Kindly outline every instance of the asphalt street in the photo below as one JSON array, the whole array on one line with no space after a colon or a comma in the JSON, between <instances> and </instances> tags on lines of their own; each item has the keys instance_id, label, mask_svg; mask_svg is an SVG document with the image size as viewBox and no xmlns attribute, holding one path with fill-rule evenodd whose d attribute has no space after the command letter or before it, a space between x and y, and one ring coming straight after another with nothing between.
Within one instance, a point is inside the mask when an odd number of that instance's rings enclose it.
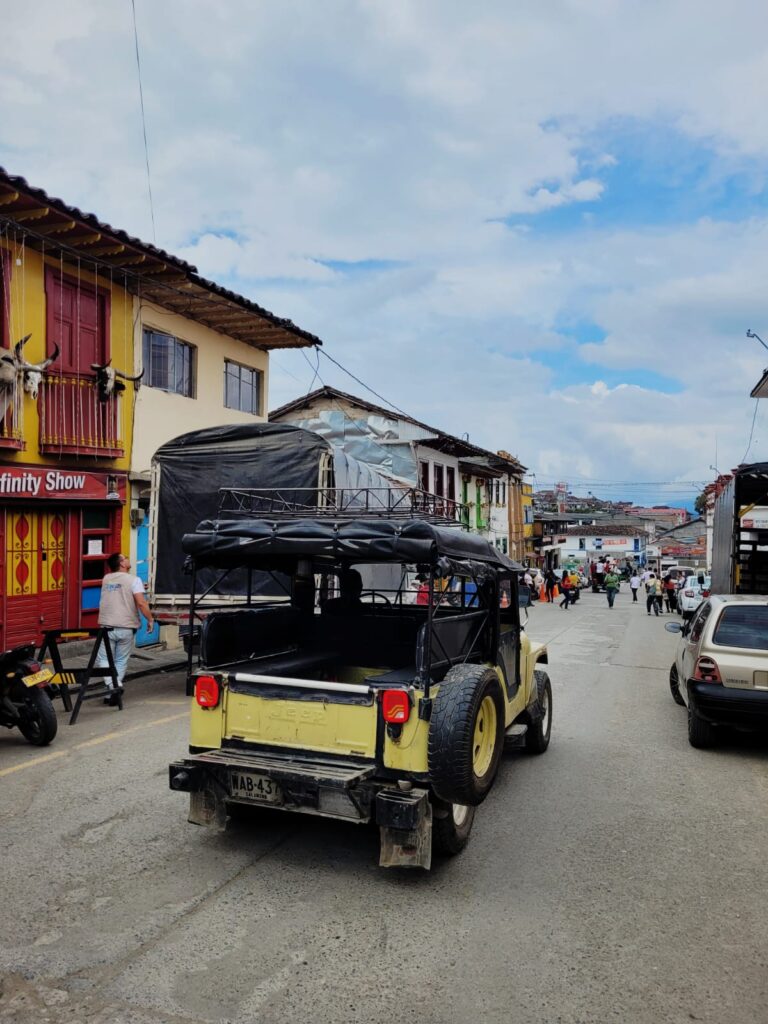
<instances>
[{"instance_id":1,"label":"asphalt street","mask_svg":"<svg viewBox=\"0 0 768 1024\"><path fill-rule=\"evenodd\" d=\"M132 683L123 712L88 703L74 728L61 715L59 737L45 750L30 748L16 732L0 734L0 862L3 866L0 920L0 1020L5 1024L84 1022L91 1024L363 1022L591 1024L595 1022L765 1024L768 1014L768 743L736 735L714 751L696 751L688 745L684 711L670 699L667 677L677 639L624 592L609 611L605 597L586 593L575 607L534 606L527 631L549 644L555 715L551 746L544 756L506 755L495 788L477 815L470 846L429 873L384 872L377 867L378 839L374 830L271 812L218 836L186 823L186 798L167 789L167 763L186 751L187 714L181 673Z\"/></svg>"}]
</instances>

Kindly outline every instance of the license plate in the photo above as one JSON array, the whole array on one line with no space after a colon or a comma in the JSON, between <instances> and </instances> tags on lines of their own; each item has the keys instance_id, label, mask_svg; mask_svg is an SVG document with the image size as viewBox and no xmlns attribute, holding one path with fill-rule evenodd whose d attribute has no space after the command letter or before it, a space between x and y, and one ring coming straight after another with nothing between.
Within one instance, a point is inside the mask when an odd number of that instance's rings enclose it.
<instances>
[{"instance_id":1,"label":"license plate","mask_svg":"<svg viewBox=\"0 0 768 1024\"><path fill-rule=\"evenodd\" d=\"M29 687L35 686L52 678L54 674L50 669L42 669L35 673L22 677L22 682Z\"/></svg>"},{"instance_id":2,"label":"license plate","mask_svg":"<svg viewBox=\"0 0 768 1024\"><path fill-rule=\"evenodd\" d=\"M270 803L282 803L282 793L279 786L270 778L252 773L232 770L231 775L231 796L243 800Z\"/></svg>"}]
</instances>

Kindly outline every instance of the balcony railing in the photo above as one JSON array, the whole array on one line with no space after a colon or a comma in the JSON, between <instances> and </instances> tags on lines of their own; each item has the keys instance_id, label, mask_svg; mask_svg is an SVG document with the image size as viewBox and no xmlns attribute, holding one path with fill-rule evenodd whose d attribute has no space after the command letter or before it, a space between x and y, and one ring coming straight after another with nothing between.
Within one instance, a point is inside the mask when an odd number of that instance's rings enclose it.
<instances>
[{"instance_id":1,"label":"balcony railing","mask_svg":"<svg viewBox=\"0 0 768 1024\"><path fill-rule=\"evenodd\" d=\"M99 399L94 378L60 374L45 375L40 391L40 451L46 453L90 454L116 458L124 454L121 432L121 395L112 395L106 402Z\"/></svg>"},{"instance_id":2,"label":"balcony railing","mask_svg":"<svg viewBox=\"0 0 768 1024\"><path fill-rule=\"evenodd\" d=\"M13 388L0 390L0 449L15 449L19 450L24 448L23 433L22 405L23 394L20 384Z\"/></svg>"}]
</instances>

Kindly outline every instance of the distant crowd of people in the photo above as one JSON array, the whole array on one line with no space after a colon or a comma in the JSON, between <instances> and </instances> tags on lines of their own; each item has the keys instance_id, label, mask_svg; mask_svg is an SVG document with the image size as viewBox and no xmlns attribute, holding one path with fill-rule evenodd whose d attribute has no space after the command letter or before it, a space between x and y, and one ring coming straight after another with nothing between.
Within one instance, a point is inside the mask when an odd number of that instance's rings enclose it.
<instances>
[{"instance_id":1,"label":"distant crowd of people","mask_svg":"<svg viewBox=\"0 0 768 1024\"><path fill-rule=\"evenodd\" d=\"M648 569L641 569L628 562L621 570L617 563L607 559L589 563L589 579L577 568L563 570L527 568L522 581L529 589L531 596L529 604L538 597L546 603L554 603L560 597L559 606L566 610L579 599L581 589L589 585L595 593L604 590L609 608L613 608L622 580L628 581L633 603L638 603L638 593L643 587L645 592L647 614L661 615L666 608L667 613L677 612L677 591L681 582L674 573L668 573L662 577Z\"/></svg>"}]
</instances>

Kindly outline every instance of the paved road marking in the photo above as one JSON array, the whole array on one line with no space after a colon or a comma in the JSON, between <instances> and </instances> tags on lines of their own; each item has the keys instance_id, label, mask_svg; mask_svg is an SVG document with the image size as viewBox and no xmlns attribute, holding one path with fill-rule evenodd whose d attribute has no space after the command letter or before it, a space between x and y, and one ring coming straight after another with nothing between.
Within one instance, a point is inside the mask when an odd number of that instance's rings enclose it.
<instances>
[{"instance_id":1,"label":"paved road marking","mask_svg":"<svg viewBox=\"0 0 768 1024\"><path fill-rule=\"evenodd\" d=\"M120 731L114 731L96 738L75 744L71 750L57 751L0 770L1 777L57 759L71 754L72 750L84 749L117 739L136 731L168 723L188 716L188 710L180 713L163 717L143 724L133 726Z\"/></svg>"}]
</instances>

